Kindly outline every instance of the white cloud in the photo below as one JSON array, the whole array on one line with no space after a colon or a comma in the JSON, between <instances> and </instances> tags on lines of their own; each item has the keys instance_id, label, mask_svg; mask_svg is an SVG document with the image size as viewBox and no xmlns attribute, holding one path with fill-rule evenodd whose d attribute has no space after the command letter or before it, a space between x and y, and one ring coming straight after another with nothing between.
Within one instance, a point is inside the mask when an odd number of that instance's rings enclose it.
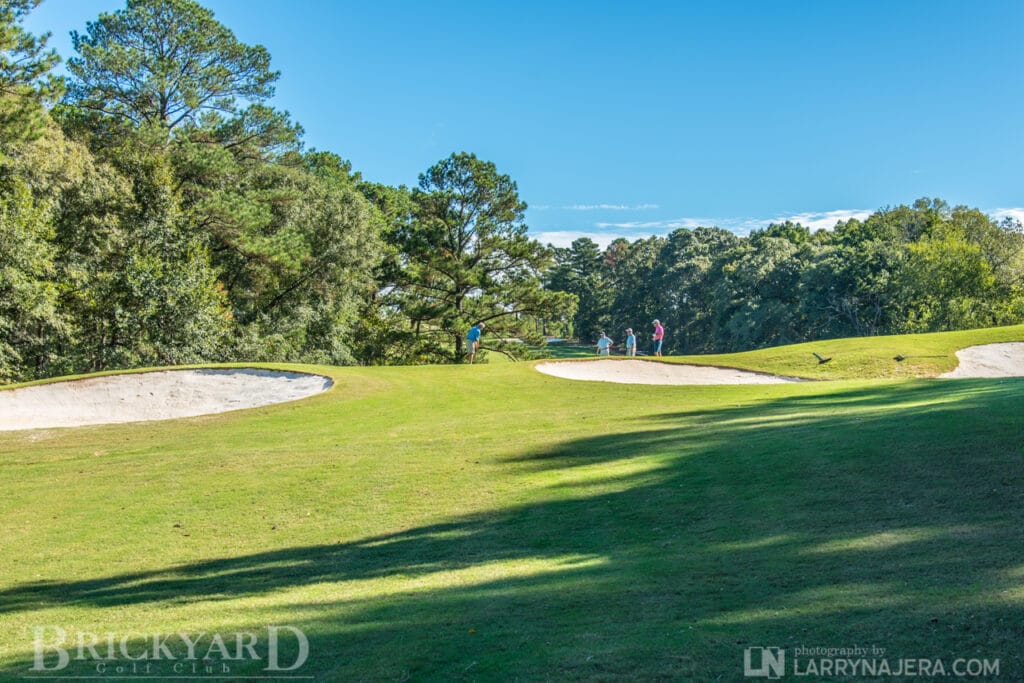
<instances>
[{"instance_id":1,"label":"white cloud","mask_svg":"<svg viewBox=\"0 0 1024 683\"><path fill-rule=\"evenodd\" d=\"M671 230L681 228L694 228L703 225L713 225L714 223L705 222L713 219L682 218L671 220L642 222L638 221L622 222L618 223L604 222L595 223L595 227L604 229L609 228L628 230Z\"/></svg>"},{"instance_id":2,"label":"white cloud","mask_svg":"<svg viewBox=\"0 0 1024 683\"><path fill-rule=\"evenodd\" d=\"M528 209L539 211L554 210L577 211L637 211L654 210L660 208L659 204L647 203L642 203L633 205L600 203L602 204L574 204L557 206L545 205L531 205Z\"/></svg>"},{"instance_id":3,"label":"white cloud","mask_svg":"<svg viewBox=\"0 0 1024 683\"><path fill-rule=\"evenodd\" d=\"M996 221L1000 221L1006 218L1012 218L1024 224L1024 208L999 208L991 211L990 214Z\"/></svg>"},{"instance_id":4,"label":"white cloud","mask_svg":"<svg viewBox=\"0 0 1024 683\"><path fill-rule=\"evenodd\" d=\"M766 227L772 223L781 223L787 221L798 222L814 231L821 229L833 229L837 222L856 218L862 220L873 213L867 210L836 210L824 212L808 212L800 214L778 216L773 218L716 217L687 217L661 221L601 222L595 223L595 227L603 229L671 231L678 228L717 227L741 234L746 234L753 230Z\"/></svg>"},{"instance_id":5,"label":"white cloud","mask_svg":"<svg viewBox=\"0 0 1024 683\"><path fill-rule=\"evenodd\" d=\"M659 208L658 204L645 203L634 205L610 204L575 204L558 207L563 210L582 211L609 210L615 211L626 210L650 210Z\"/></svg>"},{"instance_id":6,"label":"white cloud","mask_svg":"<svg viewBox=\"0 0 1024 683\"><path fill-rule=\"evenodd\" d=\"M853 219L864 220L875 211L858 209L843 209L837 210L781 215L771 218L757 218L735 217L728 218L686 217L669 220L647 221L595 222L593 230L560 230L535 233L534 237L543 243L566 248L577 238L588 237L604 248L614 240L621 237L631 241L652 236L664 236L676 229L684 228L693 229L699 227L717 227L744 236L755 230L766 228L769 224L789 221L803 225L812 231L833 229L838 222ZM1000 208L985 212L997 221L1008 216L1024 223L1024 208Z\"/></svg>"},{"instance_id":7,"label":"white cloud","mask_svg":"<svg viewBox=\"0 0 1024 683\"><path fill-rule=\"evenodd\" d=\"M808 228L813 232L821 229L832 230L839 221L847 221L851 219L863 220L875 212L870 210L862 210L844 209L822 212L809 212L787 216L777 217L764 223L781 223L787 221L798 223Z\"/></svg>"},{"instance_id":8,"label":"white cloud","mask_svg":"<svg viewBox=\"0 0 1024 683\"><path fill-rule=\"evenodd\" d=\"M615 239L620 236L615 234L595 232L577 231L547 231L533 234L532 237L543 244L566 248L571 246L572 242L579 238L588 237L598 244L601 249L605 248Z\"/></svg>"}]
</instances>

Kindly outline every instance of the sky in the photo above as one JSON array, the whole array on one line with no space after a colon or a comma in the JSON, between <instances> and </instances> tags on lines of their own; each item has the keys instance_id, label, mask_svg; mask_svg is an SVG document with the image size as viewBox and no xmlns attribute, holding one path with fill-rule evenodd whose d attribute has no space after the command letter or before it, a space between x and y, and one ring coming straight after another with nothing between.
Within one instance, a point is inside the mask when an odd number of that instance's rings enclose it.
<instances>
[{"instance_id":1,"label":"sky","mask_svg":"<svg viewBox=\"0 0 1024 683\"><path fill-rule=\"evenodd\" d=\"M244 43L265 45L280 76L272 102L304 127L306 146L340 154L369 180L413 187L426 169L453 152L466 151L493 162L517 183L532 236L560 247L586 235L605 245L614 237L640 238L681 227L718 226L743 234L777 220L797 220L815 229L927 196L1024 220L1024 134L1024 53L1018 45L1024 22L1024 3L1019 0L786 1L624 2L525 0L515 2L276 0L206 0L201 2ZM101 13L124 8L124 0L44 0L24 24L32 33L52 32L50 43L64 57L74 56L68 32L81 31Z\"/></svg>"}]
</instances>

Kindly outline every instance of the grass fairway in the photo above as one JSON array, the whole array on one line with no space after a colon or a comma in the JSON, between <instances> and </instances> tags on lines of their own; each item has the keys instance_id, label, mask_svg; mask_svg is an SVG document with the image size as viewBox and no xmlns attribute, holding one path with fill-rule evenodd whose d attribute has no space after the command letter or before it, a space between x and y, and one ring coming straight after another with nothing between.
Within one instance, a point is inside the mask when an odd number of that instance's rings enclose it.
<instances>
[{"instance_id":1,"label":"grass fairway","mask_svg":"<svg viewBox=\"0 0 1024 683\"><path fill-rule=\"evenodd\" d=\"M0 435L0 679L50 674L30 671L35 627L129 637L129 652L155 633L265 633L268 625L293 625L309 636L309 660L295 674L322 680L741 680L745 647L879 647L892 659L999 658L1002 680L1024 680L1024 380L854 379L886 374L896 352L948 370L955 348L992 341L1024 340L1024 327L950 334L836 341L813 346L834 355L834 367L806 365L809 349L793 346L712 360L719 364L807 376L823 371L847 380L779 385L676 387L574 382L540 375L528 363L410 368L307 368L335 378L331 391L301 402L195 419ZM231 676L265 676L264 662L230 661ZM60 674L96 676L96 662L72 661Z\"/></svg>"}]
</instances>

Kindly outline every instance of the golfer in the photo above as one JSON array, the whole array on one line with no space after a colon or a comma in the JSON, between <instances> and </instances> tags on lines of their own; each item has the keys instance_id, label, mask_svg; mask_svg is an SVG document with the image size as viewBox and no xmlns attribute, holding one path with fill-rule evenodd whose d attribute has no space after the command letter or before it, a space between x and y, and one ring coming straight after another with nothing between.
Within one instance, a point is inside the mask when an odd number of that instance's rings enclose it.
<instances>
[{"instance_id":1,"label":"golfer","mask_svg":"<svg viewBox=\"0 0 1024 683\"><path fill-rule=\"evenodd\" d=\"M637 339L632 328L627 328L626 331L627 336L625 341L626 355L632 357L636 355L636 349Z\"/></svg>"},{"instance_id":2,"label":"golfer","mask_svg":"<svg viewBox=\"0 0 1024 683\"><path fill-rule=\"evenodd\" d=\"M479 347L482 332L485 326L485 322L479 322L468 331L466 338L468 345L469 364L473 364L475 357L475 355Z\"/></svg>"},{"instance_id":3,"label":"golfer","mask_svg":"<svg viewBox=\"0 0 1024 683\"><path fill-rule=\"evenodd\" d=\"M652 324L654 325L654 332L652 336L654 351L654 355L659 357L663 355L661 353L664 334L664 329L659 320L655 319Z\"/></svg>"},{"instance_id":4,"label":"golfer","mask_svg":"<svg viewBox=\"0 0 1024 683\"><path fill-rule=\"evenodd\" d=\"M603 356L608 356L610 353L610 348L613 343L611 339L606 336L605 332L602 331L597 343L597 354Z\"/></svg>"}]
</instances>

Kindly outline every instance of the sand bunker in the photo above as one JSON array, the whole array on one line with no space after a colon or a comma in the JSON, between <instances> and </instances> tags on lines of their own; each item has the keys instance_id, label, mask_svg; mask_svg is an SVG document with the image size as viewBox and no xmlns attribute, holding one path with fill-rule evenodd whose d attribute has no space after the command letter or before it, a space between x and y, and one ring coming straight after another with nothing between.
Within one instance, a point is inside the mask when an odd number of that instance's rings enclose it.
<instances>
[{"instance_id":1,"label":"sand bunker","mask_svg":"<svg viewBox=\"0 0 1024 683\"><path fill-rule=\"evenodd\" d=\"M200 369L163 371L107 376L35 386L0 392L0 430L11 430L103 424L179 418L257 407L304 398L327 390L333 383L329 378L310 374L252 369Z\"/></svg>"},{"instance_id":2,"label":"sand bunker","mask_svg":"<svg viewBox=\"0 0 1024 683\"><path fill-rule=\"evenodd\" d=\"M545 374L567 379L597 381L632 384L665 385L765 384L771 384L804 381L798 379L720 367L674 364L651 361L605 359L607 360L550 362L538 364L535 369Z\"/></svg>"},{"instance_id":3,"label":"sand bunker","mask_svg":"<svg viewBox=\"0 0 1024 683\"><path fill-rule=\"evenodd\" d=\"M1020 377L1024 376L1024 342L1011 342L969 347L955 352L959 362L958 367L950 372L939 375L944 378L981 378Z\"/></svg>"}]
</instances>

